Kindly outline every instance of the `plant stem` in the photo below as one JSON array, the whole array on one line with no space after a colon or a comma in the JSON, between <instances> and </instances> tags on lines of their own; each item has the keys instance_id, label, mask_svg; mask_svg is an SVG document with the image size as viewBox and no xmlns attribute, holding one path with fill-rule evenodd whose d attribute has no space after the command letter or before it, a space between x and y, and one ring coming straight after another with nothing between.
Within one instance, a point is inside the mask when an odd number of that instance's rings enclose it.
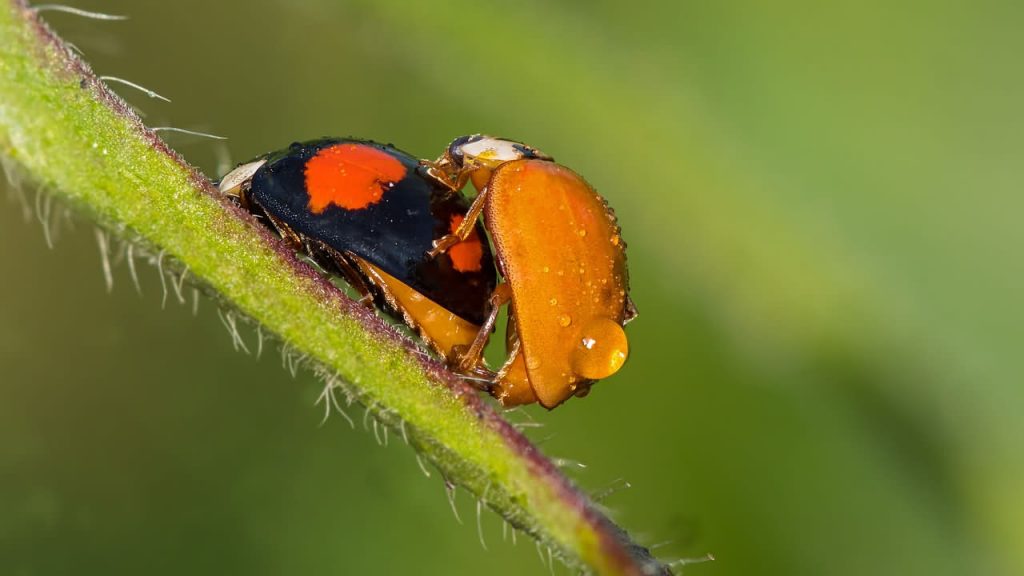
<instances>
[{"instance_id":1,"label":"plant stem","mask_svg":"<svg viewBox=\"0 0 1024 576\"><path fill-rule=\"evenodd\" d=\"M0 7L0 153L14 161L45 189L93 215L103 227L176 263L223 302L274 334L355 400L367 407L382 424L399 429L417 451L431 461L450 482L464 487L514 526L530 534L569 565L601 574L669 574L667 569L603 515L536 448L463 381L417 349L414 344L319 275L248 215L217 195L209 181L160 140L22 0L9 0Z\"/></svg>"}]
</instances>

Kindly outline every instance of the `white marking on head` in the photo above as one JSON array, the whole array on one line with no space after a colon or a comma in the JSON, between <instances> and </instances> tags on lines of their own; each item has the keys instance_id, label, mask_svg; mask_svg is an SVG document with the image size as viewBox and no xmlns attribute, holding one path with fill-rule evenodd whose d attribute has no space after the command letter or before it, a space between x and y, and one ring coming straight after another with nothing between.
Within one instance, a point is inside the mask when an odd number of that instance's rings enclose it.
<instances>
[{"instance_id":1,"label":"white marking on head","mask_svg":"<svg viewBox=\"0 0 1024 576\"><path fill-rule=\"evenodd\" d=\"M521 159L534 158L545 160L553 160L553 158L531 146L512 140L482 135L474 135L456 139L450 146L447 154L459 168L495 168L500 165L507 162Z\"/></svg>"},{"instance_id":2,"label":"white marking on head","mask_svg":"<svg viewBox=\"0 0 1024 576\"><path fill-rule=\"evenodd\" d=\"M522 149L522 145L513 141L490 137L483 137L478 140L464 144L461 149L465 157L476 159L486 163L500 163L520 159L526 156Z\"/></svg>"},{"instance_id":3,"label":"white marking on head","mask_svg":"<svg viewBox=\"0 0 1024 576\"><path fill-rule=\"evenodd\" d=\"M248 180L266 163L266 159L262 159L240 165L223 177L218 186L219 191L223 194L228 195L237 195L237 189Z\"/></svg>"}]
</instances>

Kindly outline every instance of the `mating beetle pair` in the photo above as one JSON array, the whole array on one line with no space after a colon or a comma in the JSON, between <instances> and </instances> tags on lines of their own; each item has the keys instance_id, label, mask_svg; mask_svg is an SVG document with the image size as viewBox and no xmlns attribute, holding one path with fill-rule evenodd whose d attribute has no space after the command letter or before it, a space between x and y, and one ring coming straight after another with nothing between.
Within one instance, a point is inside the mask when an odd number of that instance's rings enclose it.
<instances>
[{"instance_id":1,"label":"mating beetle pair","mask_svg":"<svg viewBox=\"0 0 1024 576\"><path fill-rule=\"evenodd\" d=\"M395 147L362 140L330 138L300 143L239 166L222 179L218 188L275 229L293 248L307 254L327 270L341 276L365 298L413 328L454 370L487 380L486 390L507 406L537 402L551 409L573 395L585 395L593 382L617 372L629 353L623 325L637 315L629 296L624 247L614 215L602 198L579 176L536 149L517 142L477 135L456 139L437 161L419 160ZM488 369L481 358L500 308L508 303L507 359L496 373ZM471 180L479 192L471 205L460 191ZM504 279L499 285L494 259ZM494 244L493 257L485 229Z\"/></svg>"}]
</instances>

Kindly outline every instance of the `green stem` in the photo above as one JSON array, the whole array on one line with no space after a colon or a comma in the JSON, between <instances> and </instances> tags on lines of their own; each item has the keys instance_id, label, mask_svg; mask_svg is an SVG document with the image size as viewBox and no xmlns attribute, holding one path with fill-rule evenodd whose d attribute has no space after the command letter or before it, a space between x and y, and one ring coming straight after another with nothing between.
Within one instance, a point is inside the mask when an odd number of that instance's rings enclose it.
<instances>
[{"instance_id":1,"label":"green stem","mask_svg":"<svg viewBox=\"0 0 1024 576\"><path fill-rule=\"evenodd\" d=\"M274 334L372 412L383 424L397 429L453 483L465 487L505 519L550 548L567 564L602 574L669 574L668 570L602 514L546 458L463 381L420 352L414 344L325 280L246 214L216 195L207 178L185 163L52 32L22 0L11 0L0 7L0 153L13 160L42 186L93 215L107 229L169 257L223 301Z\"/></svg>"}]
</instances>

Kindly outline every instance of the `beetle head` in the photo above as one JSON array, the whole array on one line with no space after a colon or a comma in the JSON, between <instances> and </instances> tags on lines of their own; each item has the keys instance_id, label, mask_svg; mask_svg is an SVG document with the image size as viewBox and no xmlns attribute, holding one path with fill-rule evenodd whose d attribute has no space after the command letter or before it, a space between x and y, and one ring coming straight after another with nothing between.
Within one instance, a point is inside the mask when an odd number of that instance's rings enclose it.
<instances>
[{"instance_id":1,"label":"beetle head","mask_svg":"<svg viewBox=\"0 0 1024 576\"><path fill-rule=\"evenodd\" d=\"M442 157L432 164L433 173L450 187L458 191L471 179L480 190L492 171L500 165L514 160L529 159L554 160L550 156L533 147L516 141L479 134L458 137L448 147Z\"/></svg>"},{"instance_id":2,"label":"beetle head","mask_svg":"<svg viewBox=\"0 0 1024 576\"><path fill-rule=\"evenodd\" d=\"M552 157L531 146L512 140L478 134L458 138L449 145L446 155L454 167L461 171L483 168L492 169L505 162L522 159L532 159L553 160Z\"/></svg>"}]
</instances>

